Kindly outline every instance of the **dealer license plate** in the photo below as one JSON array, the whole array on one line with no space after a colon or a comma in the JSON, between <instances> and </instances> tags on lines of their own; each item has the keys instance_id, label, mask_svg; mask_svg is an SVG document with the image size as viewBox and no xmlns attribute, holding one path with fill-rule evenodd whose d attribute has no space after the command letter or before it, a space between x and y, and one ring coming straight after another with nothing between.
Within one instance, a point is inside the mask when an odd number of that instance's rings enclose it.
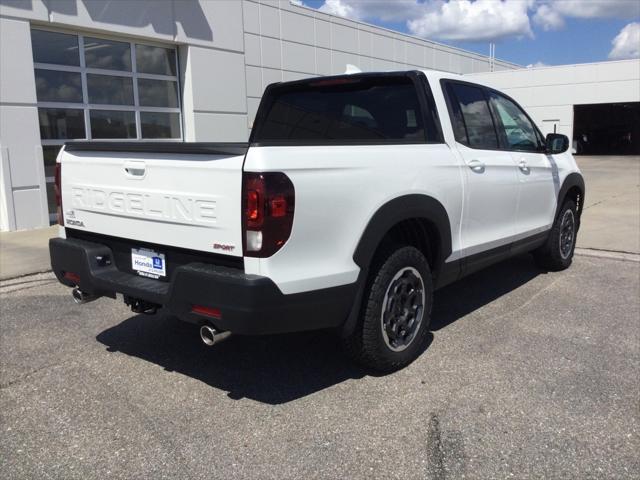
<instances>
[{"instance_id":1,"label":"dealer license plate","mask_svg":"<svg viewBox=\"0 0 640 480\"><path fill-rule=\"evenodd\" d=\"M148 249L138 249L132 248L131 258L132 262L132 269L142 276L157 279L166 276L166 262L165 255Z\"/></svg>"}]
</instances>

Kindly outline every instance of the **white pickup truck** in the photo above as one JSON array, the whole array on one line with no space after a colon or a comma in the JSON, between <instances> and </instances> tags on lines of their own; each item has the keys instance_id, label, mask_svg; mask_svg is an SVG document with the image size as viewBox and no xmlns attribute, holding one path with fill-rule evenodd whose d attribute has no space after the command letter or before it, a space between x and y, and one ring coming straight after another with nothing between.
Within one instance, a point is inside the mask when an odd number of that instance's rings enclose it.
<instances>
[{"instance_id":1,"label":"white pickup truck","mask_svg":"<svg viewBox=\"0 0 640 480\"><path fill-rule=\"evenodd\" d=\"M260 334L334 328L357 361L385 372L404 367L421 353L427 340L434 291L483 267L513 255L530 252L541 267L558 271L571 265L585 193L584 182L563 135L549 134L545 139L528 115L513 99L489 87L468 82L460 76L427 70L322 77L270 85L264 93L249 143L68 143L58 156L56 181L60 237L50 241L51 266L60 282L74 288L74 298L80 303L121 293L134 312L154 312L160 307L183 320L200 325L203 342L213 344L219 332Z\"/></svg>"}]
</instances>

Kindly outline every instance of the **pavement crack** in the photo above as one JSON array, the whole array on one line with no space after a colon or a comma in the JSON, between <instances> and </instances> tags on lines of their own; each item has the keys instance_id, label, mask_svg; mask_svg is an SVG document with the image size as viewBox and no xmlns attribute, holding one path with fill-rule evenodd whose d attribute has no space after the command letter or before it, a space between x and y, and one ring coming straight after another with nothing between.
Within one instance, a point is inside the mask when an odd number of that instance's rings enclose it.
<instances>
[{"instance_id":1,"label":"pavement crack","mask_svg":"<svg viewBox=\"0 0 640 480\"><path fill-rule=\"evenodd\" d=\"M20 375L16 378L4 382L0 382L0 390L3 390L20 383L25 380L40 372L71 363L77 363L77 357L81 354L91 349L88 347L86 348L79 348L69 352L72 356L57 362L46 364Z\"/></svg>"},{"instance_id":2,"label":"pavement crack","mask_svg":"<svg viewBox=\"0 0 640 480\"><path fill-rule=\"evenodd\" d=\"M446 477L446 470L444 464L444 454L442 442L442 435L439 417L436 413L432 413L429 419L427 441L428 441L427 450L427 454L429 469L429 477L435 480L444 480Z\"/></svg>"},{"instance_id":3,"label":"pavement crack","mask_svg":"<svg viewBox=\"0 0 640 480\"><path fill-rule=\"evenodd\" d=\"M629 195L629 192L626 192L615 195L612 195L608 197L588 205L583 206L583 210L586 210L591 208L605 203L611 200L618 198L622 196Z\"/></svg>"},{"instance_id":4,"label":"pavement crack","mask_svg":"<svg viewBox=\"0 0 640 480\"><path fill-rule=\"evenodd\" d=\"M12 380L5 382L0 383L0 390L5 389L19 383L27 379L33 375L41 371L46 370L50 368L54 368L63 364L67 362L56 362L58 363L48 364L32 370L23 374Z\"/></svg>"}]
</instances>

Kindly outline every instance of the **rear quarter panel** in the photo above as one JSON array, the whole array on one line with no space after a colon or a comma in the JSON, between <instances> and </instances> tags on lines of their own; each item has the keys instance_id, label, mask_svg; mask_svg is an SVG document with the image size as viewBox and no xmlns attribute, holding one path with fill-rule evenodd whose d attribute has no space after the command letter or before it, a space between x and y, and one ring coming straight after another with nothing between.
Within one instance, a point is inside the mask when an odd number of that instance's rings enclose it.
<instances>
[{"instance_id":1,"label":"rear quarter panel","mask_svg":"<svg viewBox=\"0 0 640 480\"><path fill-rule=\"evenodd\" d=\"M433 197L445 207L451 223L453 257L459 249L459 228L462 203L462 188L461 165L446 144L417 144L411 145L321 146L250 147L245 161L244 171L282 171L289 177L294 185L296 202L292 232L290 238L283 248L271 257L263 259L244 259L247 272L270 277L285 294L295 293L347 284L355 282L360 269L353 259L355 249L368 222L380 207L394 198L408 194L421 194Z\"/></svg>"}]
</instances>

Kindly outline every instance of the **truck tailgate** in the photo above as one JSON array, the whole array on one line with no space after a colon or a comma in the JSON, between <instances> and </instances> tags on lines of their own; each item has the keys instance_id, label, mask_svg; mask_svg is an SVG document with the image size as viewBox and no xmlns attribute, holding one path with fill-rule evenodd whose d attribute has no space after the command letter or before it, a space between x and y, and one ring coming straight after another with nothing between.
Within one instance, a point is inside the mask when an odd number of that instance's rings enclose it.
<instances>
[{"instance_id":1,"label":"truck tailgate","mask_svg":"<svg viewBox=\"0 0 640 480\"><path fill-rule=\"evenodd\" d=\"M234 256L242 256L241 193L243 162L247 144L141 143L104 143L98 144L79 143L66 145L59 158L61 163L62 207L65 227L139 241Z\"/></svg>"}]
</instances>

